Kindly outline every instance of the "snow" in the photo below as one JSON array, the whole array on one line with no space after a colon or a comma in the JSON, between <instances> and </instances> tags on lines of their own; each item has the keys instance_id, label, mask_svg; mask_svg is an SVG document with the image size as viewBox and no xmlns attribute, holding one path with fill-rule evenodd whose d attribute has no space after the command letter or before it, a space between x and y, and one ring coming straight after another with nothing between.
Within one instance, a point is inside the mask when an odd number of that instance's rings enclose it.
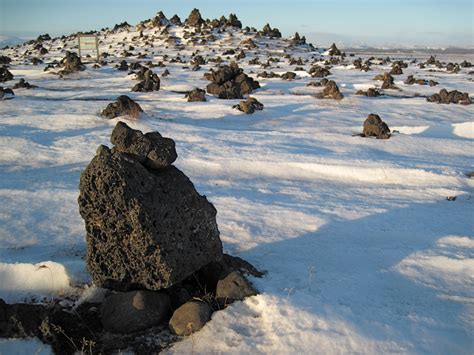
<instances>
[{"instance_id":1,"label":"snow","mask_svg":"<svg viewBox=\"0 0 474 355\"><path fill-rule=\"evenodd\" d=\"M166 64L171 75L162 79L160 92L134 93L129 91L136 82L127 73L115 71L112 66L87 70L71 79L61 79L18 61L11 68L16 80L22 77L39 88L32 90L16 90L16 99L0 102L0 298L19 303L28 297L60 297L68 288L91 282L85 268L85 226L79 215L77 203L79 177L100 144L108 144L111 131L118 120L104 120L97 113L122 93L136 99L147 114L139 121L127 121L128 125L147 132L155 130L175 140L179 157L175 164L192 180L198 191L214 203L225 251L243 258L269 273L261 279L251 278L261 293L215 314L203 330L175 344L168 353L429 353L470 354L474 352L474 240L473 180L465 176L473 169L474 137L473 106L431 104L414 93L425 95L444 89L473 92L465 69L459 75L408 67L403 74L440 81L439 87L406 86L399 76L396 83L404 91L373 99L354 95L357 90L381 86L371 78L390 69L388 65L376 65L367 73L339 65L330 69L344 96L343 101L317 100L311 96L320 89L305 87L313 79L301 74L294 82L259 78L262 88L253 95L266 106L263 111L247 116L231 108L238 100L221 100L208 96L208 102L186 103L183 92L208 84L201 76L212 67L205 64L199 73L183 68L183 63ZM396 133L387 141L351 136L362 131L362 123L369 113L378 113ZM202 54L237 46L243 38L224 34L215 44L200 48ZM0 340L0 352L11 353L16 348L36 350L41 344ZM177 49L165 49L159 40L149 57L156 63L166 54L176 57ZM108 35L101 45L105 52L114 41L139 34L133 30ZM103 291L89 286L79 301L103 297ZM267 50L274 56L282 56L282 40L275 40ZM257 54L249 50L242 66L247 73L258 68L245 64ZM294 68L282 59L276 72L290 71ZM187 59L196 48L179 49L180 56ZM295 49L294 57L319 55ZM51 50L48 59L61 59L59 51ZM170 34L182 38L183 31L171 27ZM257 40L263 49L267 39ZM160 75L166 68L153 68ZM457 196L455 201L445 200L449 196Z\"/></svg>"}]
</instances>

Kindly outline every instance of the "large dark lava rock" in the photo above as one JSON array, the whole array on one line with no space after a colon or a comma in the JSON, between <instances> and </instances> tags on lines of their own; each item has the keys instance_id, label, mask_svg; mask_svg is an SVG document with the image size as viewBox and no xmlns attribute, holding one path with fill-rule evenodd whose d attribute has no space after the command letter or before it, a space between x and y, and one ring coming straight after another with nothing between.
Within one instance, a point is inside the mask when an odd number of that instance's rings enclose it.
<instances>
[{"instance_id":1,"label":"large dark lava rock","mask_svg":"<svg viewBox=\"0 0 474 355\"><path fill-rule=\"evenodd\" d=\"M194 8L191 12L186 21L186 23L187 25L196 27L201 26L205 22L202 17L198 9Z\"/></svg>"},{"instance_id":2,"label":"large dark lava rock","mask_svg":"<svg viewBox=\"0 0 474 355\"><path fill-rule=\"evenodd\" d=\"M116 146L112 149L100 145L96 155L81 175L79 203L81 216L85 219L87 235L87 267L96 286L119 290L126 290L143 288L153 290L167 288L183 280L209 263L222 258L222 246L216 221L216 209L205 197L198 194L190 180L178 169L170 164L177 158L172 139L162 137L158 132L143 133L128 127L125 123L119 122L113 131L111 140Z\"/></svg>"},{"instance_id":3,"label":"large dark lava rock","mask_svg":"<svg viewBox=\"0 0 474 355\"><path fill-rule=\"evenodd\" d=\"M378 139L386 139L390 138L390 130L387 124L383 122L379 115L375 114L369 114L368 118L364 121L363 130L363 135L366 137L375 137Z\"/></svg>"},{"instance_id":4,"label":"large dark lava rock","mask_svg":"<svg viewBox=\"0 0 474 355\"><path fill-rule=\"evenodd\" d=\"M80 58L76 53L67 51L65 57L60 61L59 65L62 69L61 68L60 74L70 74L76 72L85 70L85 66L82 63Z\"/></svg>"}]
</instances>

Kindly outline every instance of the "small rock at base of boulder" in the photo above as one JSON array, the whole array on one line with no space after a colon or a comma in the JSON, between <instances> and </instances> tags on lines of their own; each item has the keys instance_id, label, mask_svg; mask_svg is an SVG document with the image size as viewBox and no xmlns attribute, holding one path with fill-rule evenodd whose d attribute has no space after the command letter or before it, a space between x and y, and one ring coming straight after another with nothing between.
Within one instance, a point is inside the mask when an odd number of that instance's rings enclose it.
<instances>
[{"instance_id":1,"label":"small rock at base of boulder","mask_svg":"<svg viewBox=\"0 0 474 355\"><path fill-rule=\"evenodd\" d=\"M139 104L138 104L126 95L122 95L117 98L115 102L111 103L101 112L101 116L106 118L111 119L122 116L128 116L134 119L138 119L143 111Z\"/></svg>"},{"instance_id":2,"label":"small rock at base of boulder","mask_svg":"<svg viewBox=\"0 0 474 355\"><path fill-rule=\"evenodd\" d=\"M159 324L167 320L171 312L170 299L168 295L164 293L142 290L137 291L121 292L113 294L106 298L103 303L101 309L101 318L105 330L115 333L121 333L126 334L140 331Z\"/></svg>"},{"instance_id":3,"label":"small rock at base of boulder","mask_svg":"<svg viewBox=\"0 0 474 355\"><path fill-rule=\"evenodd\" d=\"M390 130L387 124L383 122L379 115L375 114L369 114L368 118L364 121L363 132L363 136L368 137L374 136L378 139L386 139L390 138Z\"/></svg>"},{"instance_id":4,"label":"small rock at base of boulder","mask_svg":"<svg viewBox=\"0 0 474 355\"><path fill-rule=\"evenodd\" d=\"M231 303L235 301L242 300L250 296L256 295L259 293L257 291L245 277L238 271L233 271L224 278L218 281L216 291L216 297L219 303L223 304L227 304Z\"/></svg>"},{"instance_id":5,"label":"small rock at base of boulder","mask_svg":"<svg viewBox=\"0 0 474 355\"><path fill-rule=\"evenodd\" d=\"M186 94L185 98L187 98L187 102L205 102L206 100L206 96L205 98L206 92L206 91L202 89L198 88L195 89Z\"/></svg>"},{"instance_id":6,"label":"small rock at base of boulder","mask_svg":"<svg viewBox=\"0 0 474 355\"><path fill-rule=\"evenodd\" d=\"M252 97L250 97L246 100L242 101L237 105L233 106L233 108L235 108L247 114L252 114L257 110L263 110L264 106L262 103L261 103L256 99Z\"/></svg>"},{"instance_id":7,"label":"small rock at base of boulder","mask_svg":"<svg viewBox=\"0 0 474 355\"><path fill-rule=\"evenodd\" d=\"M187 336L199 330L211 319L212 311L210 307L207 303L193 300L184 304L175 311L169 322L169 326L172 333L181 336Z\"/></svg>"}]
</instances>

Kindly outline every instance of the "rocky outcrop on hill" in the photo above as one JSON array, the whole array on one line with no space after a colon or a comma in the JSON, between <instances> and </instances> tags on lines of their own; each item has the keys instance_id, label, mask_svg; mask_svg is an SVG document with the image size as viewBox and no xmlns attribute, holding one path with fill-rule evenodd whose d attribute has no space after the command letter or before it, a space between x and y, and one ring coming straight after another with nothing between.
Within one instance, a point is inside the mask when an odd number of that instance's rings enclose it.
<instances>
[{"instance_id":1,"label":"rocky outcrop on hill","mask_svg":"<svg viewBox=\"0 0 474 355\"><path fill-rule=\"evenodd\" d=\"M186 20L186 25L194 27L198 27L204 24L205 22L201 16L200 12L198 9L194 8L191 12Z\"/></svg>"},{"instance_id":2,"label":"rocky outcrop on hill","mask_svg":"<svg viewBox=\"0 0 474 355\"><path fill-rule=\"evenodd\" d=\"M331 56L341 56L342 54L342 53L337 47L335 43L333 43L330 48L329 47L328 54Z\"/></svg>"},{"instance_id":3,"label":"rocky outcrop on hill","mask_svg":"<svg viewBox=\"0 0 474 355\"><path fill-rule=\"evenodd\" d=\"M259 35L268 37L273 38L281 38L282 36L280 31L276 28L274 28L272 29L270 25L268 23L263 27L262 31L258 32Z\"/></svg>"},{"instance_id":4,"label":"rocky outcrop on hill","mask_svg":"<svg viewBox=\"0 0 474 355\"><path fill-rule=\"evenodd\" d=\"M205 79L212 81L207 87L207 92L216 96L222 99L242 99L244 95L248 95L258 88L260 87L259 83L243 73L243 70L234 62L227 66L220 67L217 71L211 70L211 72L205 74Z\"/></svg>"}]
</instances>

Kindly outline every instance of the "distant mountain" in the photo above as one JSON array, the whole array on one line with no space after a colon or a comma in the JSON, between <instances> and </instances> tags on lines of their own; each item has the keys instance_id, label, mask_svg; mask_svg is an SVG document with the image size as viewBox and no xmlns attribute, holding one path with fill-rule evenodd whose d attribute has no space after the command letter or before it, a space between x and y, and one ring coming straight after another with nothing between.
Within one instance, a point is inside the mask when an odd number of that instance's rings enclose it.
<instances>
[{"instance_id":1,"label":"distant mountain","mask_svg":"<svg viewBox=\"0 0 474 355\"><path fill-rule=\"evenodd\" d=\"M367 46L355 46L343 48L346 52L369 53L393 53L420 54L474 54L474 48L466 48L456 47L440 48L418 47L389 47L383 48Z\"/></svg>"},{"instance_id":2,"label":"distant mountain","mask_svg":"<svg viewBox=\"0 0 474 355\"><path fill-rule=\"evenodd\" d=\"M15 36L3 35L0 34L0 48L2 48L6 46L16 46L16 45L24 43L26 40Z\"/></svg>"}]
</instances>

